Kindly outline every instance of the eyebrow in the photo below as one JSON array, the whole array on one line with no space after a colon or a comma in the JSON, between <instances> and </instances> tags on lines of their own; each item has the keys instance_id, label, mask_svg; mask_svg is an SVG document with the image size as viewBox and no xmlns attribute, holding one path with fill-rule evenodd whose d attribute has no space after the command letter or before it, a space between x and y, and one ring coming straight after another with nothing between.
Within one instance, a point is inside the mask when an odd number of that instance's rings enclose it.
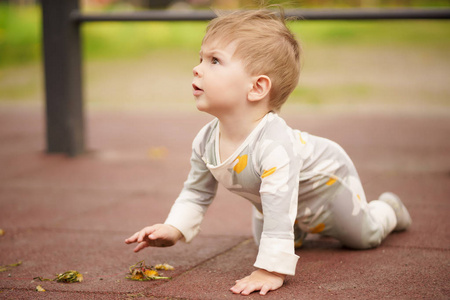
<instances>
[{"instance_id":1,"label":"eyebrow","mask_svg":"<svg viewBox=\"0 0 450 300\"><path fill-rule=\"evenodd\" d=\"M200 50L199 55L202 56L204 54L212 56L219 54L220 55L225 55L225 56L227 55L226 52L216 49L211 50L207 51Z\"/></svg>"}]
</instances>

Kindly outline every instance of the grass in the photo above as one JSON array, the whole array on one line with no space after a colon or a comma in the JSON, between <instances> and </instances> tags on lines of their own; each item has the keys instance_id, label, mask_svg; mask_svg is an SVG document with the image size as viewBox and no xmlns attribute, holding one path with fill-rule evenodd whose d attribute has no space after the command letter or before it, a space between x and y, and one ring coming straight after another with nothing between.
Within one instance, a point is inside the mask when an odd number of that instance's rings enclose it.
<instances>
[{"instance_id":1,"label":"grass","mask_svg":"<svg viewBox=\"0 0 450 300\"><path fill-rule=\"evenodd\" d=\"M428 48L443 47L450 47L450 39L446 38L450 36L450 22L429 20L401 21L391 20L389 21L322 21L296 22L291 24L291 28L302 40L312 44L322 46L340 44L346 44L350 46L383 46L387 44L395 46L406 47L424 47Z\"/></svg>"},{"instance_id":2,"label":"grass","mask_svg":"<svg viewBox=\"0 0 450 300\"><path fill-rule=\"evenodd\" d=\"M382 46L386 44L403 47L450 47L450 22L445 21L299 21L289 24L293 31L299 36L301 40L311 45L326 46L332 46L338 44L345 44L352 47L357 46ZM83 25L82 30L84 45L84 52L86 59L112 59L144 56L154 50L183 48L197 51L206 27L206 22L113 22L109 23L88 23ZM0 4L0 66L18 65L38 61L41 56L41 13L39 6L29 6L17 7L4 4Z\"/></svg>"},{"instance_id":3,"label":"grass","mask_svg":"<svg viewBox=\"0 0 450 300\"><path fill-rule=\"evenodd\" d=\"M41 30L41 22L40 11L38 7L31 6L27 6L19 8L0 3L0 66L22 64L37 61L40 57L40 52L41 44L40 40Z\"/></svg>"},{"instance_id":4,"label":"grass","mask_svg":"<svg viewBox=\"0 0 450 300\"><path fill-rule=\"evenodd\" d=\"M450 75L450 21L299 21L288 24L301 41L304 51L304 63L300 85L293 93L290 102L318 106L340 103L397 103L401 105L442 105L449 106L450 92L447 81ZM176 103L190 97L191 70L198 60L198 52L207 22L112 22L108 23L87 23L82 25L84 64L85 100L90 103L119 103L119 107L128 103L154 103L169 102ZM42 98L42 84L40 28L40 11L38 7L10 7L0 3L0 102L10 101L14 102Z\"/></svg>"},{"instance_id":5,"label":"grass","mask_svg":"<svg viewBox=\"0 0 450 300\"><path fill-rule=\"evenodd\" d=\"M291 95L291 101L296 102L300 102L304 104L315 105L313 106L324 105L329 104L330 99L342 98L347 97L347 99L356 98L362 99L368 97L373 92L373 88L370 84L358 83L353 83L351 82L346 84L332 85L323 85L327 88L318 88L313 86L303 85L299 85L294 91ZM330 97L331 94L334 97Z\"/></svg>"},{"instance_id":6,"label":"grass","mask_svg":"<svg viewBox=\"0 0 450 300\"><path fill-rule=\"evenodd\" d=\"M185 49L198 51L204 32L206 26L206 22L178 22L124 23L113 22L107 23L86 24L83 26L84 46L84 52L87 59L105 59L118 58L141 57L155 50L168 49Z\"/></svg>"}]
</instances>

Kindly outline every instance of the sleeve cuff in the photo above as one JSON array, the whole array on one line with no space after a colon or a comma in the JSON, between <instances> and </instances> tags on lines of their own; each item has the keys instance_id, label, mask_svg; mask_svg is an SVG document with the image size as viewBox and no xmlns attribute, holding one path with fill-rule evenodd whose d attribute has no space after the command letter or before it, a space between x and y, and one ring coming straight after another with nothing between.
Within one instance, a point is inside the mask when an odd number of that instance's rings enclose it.
<instances>
[{"instance_id":1,"label":"sleeve cuff","mask_svg":"<svg viewBox=\"0 0 450 300\"><path fill-rule=\"evenodd\" d=\"M203 213L199 211L194 207L188 203L175 203L172 208L167 218L164 223L173 226L178 229L182 233L184 237L184 241L187 243L191 242L194 237L199 233L200 229L200 225L203 219Z\"/></svg>"},{"instance_id":2,"label":"sleeve cuff","mask_svg":"<svg viewBox=\"0 0 450 300\"><path fill-rule=\"evenodd\" d=\"M299 256L295 255L294 250L294 244L292 240L285 239L267 238L263 237L260 242L259 250L257 258L254 266L258 268L264 269L270 272L276 272L282 274L291 275L295 275L296 266Z\"/></svg>"}]
</instances>

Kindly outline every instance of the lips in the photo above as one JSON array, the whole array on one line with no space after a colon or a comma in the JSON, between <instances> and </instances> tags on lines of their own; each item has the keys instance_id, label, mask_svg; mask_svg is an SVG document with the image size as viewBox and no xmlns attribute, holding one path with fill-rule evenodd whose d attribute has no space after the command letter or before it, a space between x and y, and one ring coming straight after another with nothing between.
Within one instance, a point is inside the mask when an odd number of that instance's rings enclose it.
<instances>
[{"instance_id":1,"label":"lips","mask_svg":"<svg viewBox=\"0 0 450 300\"><path fill-rule=\"evenodd\" d=\"M193 95L196 96L201 96L199 95L203 94L203 90L195 84L194 83L192 84L193 90Z\"/></svg>"}]
</instances>

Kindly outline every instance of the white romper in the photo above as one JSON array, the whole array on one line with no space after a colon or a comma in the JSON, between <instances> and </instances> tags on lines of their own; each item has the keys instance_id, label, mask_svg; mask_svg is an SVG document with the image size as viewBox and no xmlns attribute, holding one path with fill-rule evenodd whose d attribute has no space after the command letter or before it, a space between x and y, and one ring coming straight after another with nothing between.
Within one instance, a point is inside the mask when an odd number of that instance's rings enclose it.
<instances>
[{"instance_id":1,"label":"white romper","mask_svg":"<svg viewBox=\"0 0 450 300\"><path fill-rule=\"evenodd\" d=\"M392 229L392 220L385 216L383 203L367 203L364 192L354 165L342 148L334 142L302 132L290 128L281 117L271 112L265 116L231 157L222 162L218 153L219 121L215 119L202 128L194 140L191 161L191 170L182 190L174 204L165 223L174 226L182 232L187 243L199 232L204 214L214 198L219 183L229 190L249 200L254 206L253 216L255 239L259 247L258 255L254 266L273 272L291 275L295 274L298 257L295 253L294 244L294 227L306 233L318 233L336 238L347 246L360 249L377 246Z\"/></svg>"}]
</instances>

